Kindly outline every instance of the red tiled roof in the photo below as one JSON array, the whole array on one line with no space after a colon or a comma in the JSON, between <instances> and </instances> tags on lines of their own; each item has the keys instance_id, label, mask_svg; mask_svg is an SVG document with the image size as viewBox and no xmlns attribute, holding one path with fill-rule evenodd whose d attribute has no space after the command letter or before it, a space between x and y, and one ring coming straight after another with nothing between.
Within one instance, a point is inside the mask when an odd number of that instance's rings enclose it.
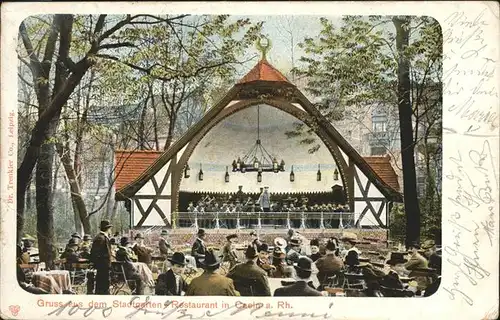
<instances>
[{"instance_id":1,"label":"red tiled roof","mask_svg":"<svg viewBox=\"0 0 500 320\"><path fill-rule=\"evenodd\" d=\"M115 187L117 191L133 181L143 173L164 151L144 150L115 150Z\"/></svg>"},{"instance_id":2,"label":"red tiled roof","mask_svg":"<svg viewBox=\"0 0 500 320\"><path fill-rule=\"evenodd\" d=\"M397 191L400 191L400 185L399 187L398 177L391 164L390 160L390 156L369 156L367 157L363 157L364 159L383 181Z\"/></svg>"},{"instance_id":3,"label":"red tiled roof","mask_svg":"<svg viewBox=\"0 0 500 320\"><path fill-rule=\"evenodd\" d=\"M250 70L239 82L240 84L255 81L268 81L285 82L289 82L287 78L280 72L271 65L270 65L268 61L262 58L255 67Z\"/></svg>"}]
</instances>

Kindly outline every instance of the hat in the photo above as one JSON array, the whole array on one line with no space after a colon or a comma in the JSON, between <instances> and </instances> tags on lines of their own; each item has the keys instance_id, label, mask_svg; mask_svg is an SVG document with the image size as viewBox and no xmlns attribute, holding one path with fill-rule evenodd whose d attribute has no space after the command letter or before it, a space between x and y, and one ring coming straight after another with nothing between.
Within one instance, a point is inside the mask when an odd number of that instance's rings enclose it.
<instances>
[{"instance_id":1,"label":"hat","mask_svg":"<svg viewBox=\"0 0 500 320\"><path fill-rule=\"evenodd\" d=\"M312 271L311 266L312 268L312 261L310 258L303 256L299 258L297 263L295 265L294 263L294 268L298 271L307 271L311 272Z\"/></svg>"},{"instance_id":2,"label":"hat","mask_svg":"<svg viewBox=\"0 0 500 320\"><path fill-rule=\"evenodd\" d=\"M319 240L317 239L312 239L310 242L310 246L315 246L319 247Z\"/></svg>"},{"instance_id":3,"label":"hat","mask_svg":"<svg viewBox=\"0 0 500 320\"><path fill-rule=\"evenodd\" d=\"M167 230L163 229L165 230L162 230L160 235L162 236L166 235L165 236L169 234Z\"/></svg>"},{"instance_id":4,"label":"hat","mask_svg":"<svg viewBox=\"0 0 500 320\"><path fill-rule=\"evenodd\" d=\"M226 238L228 241L234 238L238 238L239 237L235 234L231 234L227 236L226 237Z\"/></svg>"},{"instance_id":5,"label":"hat","mask_svg":"<svg viewBox=\"0 0 500 320\"><path fill-rule=\"evenodd\" d=\"M144 237L141 233L137 233L134 238L135 239L139 239L137 238L141 239L144 239Z\"/></svg>"},{"instance_id":6,"label":"hat","mask_svg":"<svg viewBox=\"0 0 500 320\"><path fill-rule=\"evenodd\" d=\"M245 253L245 257L248 259L252 259L256 257L257 257L257 252L254 246L249 245L246 249Z\"/></svg>"},{"instance_id":7,"label":"hat","mask_svg":"<svg viewBox=\"0 0 500 320\"><path fill-rule=\"evenodd\" d=\"M360 264L359 259L358 253L354 250L349 250L345 259L345 264L352 266L358 265Z\"/></svg>"},{"instance_id":8,"label":"hat","mask_svg":"<svg viewBox=\"0 0 500 320\"><path fill-rule=\"evenodd\" d=\"M258 248L258 251L261 252L268 252L269 248L269 247L266 243L262 243Z\"/></svg>"},{"instance_id":9,"label":"hat","mask_svg":"<svg viewBox=\"0 0 500 320\"><path fill-rule=\"evenodd\" d=\"M300 240L296 238L292 238L290 241L290 245L293 246L299 246L300 244Z\"/></svg>"},{"instance_id":10,"label":"hat","mask_svg":"<svg viewBox=\"0 0 500 320\"><path fill-rule=\"evenodd\" d=\"M186 261L185 256L182 252L174 252L174 253L171 258L166 259L171 262L173 264L182 265L182 266L186 265Z\"/></svg>"},{"instance_id":11,"label":"hat","mask_svg":"<svg viewBox=\"0 0 500 320\"><path fill-rule=\"evenodd\" d=\"M273 251L273 258L280 259L286 258L285 257L286 255L284 251L279 247L275 247Z\"/></svg>"},{"instance_id":12,"label":"hat","mask_svg":"<svg viewBox=\"0 0 500 320\"><path fill-rule=\"evenodd\" d=\"M80 234L79 234L75 232L75 234L74 232L71 236L72 238L76 238L81 239L81 238Z\"/></svg>"},{"instance_id":13,"label":"hat","mask_svg":"<svg viewBox=\"0 0 500 320\"><path fill-rule=\"evenodd\" d=\"M216 256L213 251L213 249L209 249L206 253L204 259L200 259L201 264L207 267L217 267L220 265L220 261ZM199 229L202 230L204 229Z\"/></svg>"},{"instance_id":14,"label":"hat","mask_svg":"<svg viewBox=\"0 0 500 320\"><path fill-rule=\"evenodd\" d=\"M120 240L120 244L121 246L125 246L130 243L129 240L129 238L127 237L122 237Z\"/></svg>"},{"instance_id":15,"label":"hat","mask_svg":"<svg viewBox=\"0 0 500 320\"><path fill-rule=\"evenodd\" d=\"M334 241L330 240L329 239L326 245L326 250L333 251L334 251L338 248L337 247Z\"/></svg>"},{"instance_id":16,"label":"hat","mask_svg":"<svg viewBox=\"0 0 500 320\"><path fill-rule=\"evenodd\" d=\"M87 234L85 234L83 238L84 241L92 240L91 236Z\"/></svg>"},{"instance_id":17,"label":"hat","mask_svg":"<svg viewBox=\"0 0 500 320\"><path fill-rule=\"evenodd\" d=\"M253 230L250 232L250 236L254 236L253 235L257 236L257 234L255 230Z\"/></svg>"},{"instance_id":18,"label":"hat","mask_svg":"<svg viewBox=\"0 0 500 320\"><path fill-rule=\"evenodd\" d=\"M286 240L280 237L278 237L274 239L274 244L276 247L285 248L287 243Z\"/></svg>"},{"instance_id":19,"label":"hat","mask_svg":"<svg viewBox=\"0 0 500 320\"><path fill-rule=\"evenodd\" d=\"M109 227L113 227L113 225L108 221L110 220L101 220L100 224L100 228L101 230L105 230L109 228Z\"/></svg>"},{"instance_id":20,"label":"hat","mask_svg":"<svg viewBox=\"0 0 500 320\"><path fill-rule=\"evenodd\" d=\"M386 263L390 265L394 265L404 263L406 263L408 260L404 258L404 253L402 252L391 252L390 258Z\"/></svg>"},{"instance_id":21,"label":"hat","mask_svg":"<svg viewBox=\"0 0 500 320\"><path fill-rule=\"evenodd\" d=\"M412 242L408 245L408 249L409 249L413 248L420 249L420 246L418 242Z\"/></svg>"},{"instance_id":22,"label":"hat","mask_svg":"<svg viewBox=\"0 0 500 320\"><path fill-rule=\"evenodd\" d=\"M421 246L422 249L429 249L435 246L435 241L433 240L426 240Z\"/></svg>"},{"instance_id":23,"label":"hat","mask_svg":"<svg viewBox=\"0 0 500 320\"><path fill-rule=\"evenodd\" d=\"M197 233L198 236L202 236L205 235L205 230L203 229L199 229Z\"/></svg>"}]
</instances>

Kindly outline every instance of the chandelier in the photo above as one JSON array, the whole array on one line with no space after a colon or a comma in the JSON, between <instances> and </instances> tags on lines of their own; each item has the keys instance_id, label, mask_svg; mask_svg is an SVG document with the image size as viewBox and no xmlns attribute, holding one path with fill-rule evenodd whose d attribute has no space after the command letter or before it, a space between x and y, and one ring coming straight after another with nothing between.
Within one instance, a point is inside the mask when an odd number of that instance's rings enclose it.
<instances>
[{"instance_id":1,"label":"chandelier","mask_svg":"<svg viewBox=\"0 0 500 320\"><path fill-rule=\"evenodd\" d=\"M246 172L272 172L276 173L285 171L285 164L284 160L278 161L276 157L272 157L267 151L260 140L260 107L258 104L257 109L257 139L248 152L243 156L238 158L232 162L232 171L245 173Z\"/></svg>"}]
</instances>

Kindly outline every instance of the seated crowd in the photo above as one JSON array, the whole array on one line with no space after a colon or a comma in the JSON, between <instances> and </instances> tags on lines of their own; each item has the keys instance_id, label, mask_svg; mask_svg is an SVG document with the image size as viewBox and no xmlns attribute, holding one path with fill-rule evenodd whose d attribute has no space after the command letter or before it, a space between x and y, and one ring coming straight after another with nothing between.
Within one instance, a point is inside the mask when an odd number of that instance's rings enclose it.
<instances>
[{"instance_id":1,"label":"seated crowd","mask_svg":"<svg viewBox=\"0 0 500 320\"><path fill-rule=\"evenodd\" d=\"M436 291L440 281L441 267L441 256L437 254L435 244L429 241L425 242L421 252L419 244L413 244L408 248L410 252L391 252L388 257L379 255L368 263L358 248L355 240L348 238L313 239L309 241L298 232L291 229L285 239L278 237L272 245L261 242L256 232L251 231L252 243L244 248L244 258L241 262L236 250L238 235L232 234L226 237L226 242L219 254L205 244L206 232L200 228L191 249L192 261L182 252L173 252L168 242L168 232L163 229L157 248L163 261L167 261L168 268L155 270L158 274L154 287L154 295L183 295L258 296L318 296L327 295L334 288L345 288L346 283L355 288L360 287L367 296L390 296L392 290L427 296ZM101 232L92 240L87 234L80 243L77 233L71 238L62 256L68 269L74 263L89 260L96 272L95 285L87 286L88 293L103 294L110 294L110 281L114 271L111 267L113 261L120 262L133 294L144 294L145 284L133 262L142 262L149 268L155 268L152 264L152 254L155 250L144 245L144 237L139 233L134 238L135 242L131 242L128 237L122 237L118 243L110 236L112 225L107 221L101 221ZM192 262L202 272L199 276L189 279L185 272ZM41 293L37 289L30 286L18 271L18 280L28 292ZM270 282L271 278L282 278L281 285L272 292ZM18 270L22 259L22 251L18 247Z\"/></svg>"}]
</instances>

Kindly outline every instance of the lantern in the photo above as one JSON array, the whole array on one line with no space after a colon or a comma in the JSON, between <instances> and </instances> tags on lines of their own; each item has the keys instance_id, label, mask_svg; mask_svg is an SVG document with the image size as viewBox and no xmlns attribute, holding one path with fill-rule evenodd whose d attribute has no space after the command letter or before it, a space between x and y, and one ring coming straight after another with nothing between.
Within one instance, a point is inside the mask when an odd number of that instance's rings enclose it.
<instances>
[{"instance_id":1,"label":"lantern","mask_svg":"<svg viewBox=\"0 0 500 320\"><path fill-rule=\"evenodd\" d=\"M186 164L185 170L184 173L184 178L189 178L190 176L190 169L189 164Z\"/></svg>"},{"instance_id":2,"label":"lantern","mask_svg":"<svg viewBox=\"0 0 500 320\"><path fill-rule=\"evenodd\" d=\"M226 166L225 181L227 184L229 182L229 178L228 167Z\"/></svg>"},{"instance_id":3,"label":"lantern","mask_svg":"<svg viewBox=\"0 0 500 320\"><path fill-rule=\"evenodd\" d=\"M339 173L337 169L338 168L335 168L334 173L334 180L337 181L339 177Z\"/></svg>"},{"instance_id":4,"label":"lantern","mask_svg":"<svg viewBox=\"0 0 500 320\"><path fill-rule=\"evenodd\" d=\"M260 172L258 172L257 177L257 182L260 182L258 183L262 182L262 173Z\"/></svg>"},{"instance_id":5,"label":"lantern","mask_svg":"<svg viewBox=\"0 0 500 320\"><path fill-rule=\"evenodd\" d=\"M290 178L290 182L294 182L295 178L295 175L293 170L293 166L291 167Z\"/></svg>"},{"instance_id":6,"label":"lantern","mask_svg":"<svg viewBox=\"0 0 500 320\"><path fill-rule=\"evenodd\" d=\"M321 176L320 165L318 164L317 179L317 181L321 181Z\"/></svg>"},{"instance_id":7,"label":"lantern","mask_svg":"<svg viewBox=\"0 0 500 320\"><path fill-rule=\"evenodd\" d=\"M203 175L204 175L202 170L202 166L200 163L200 170L198 176L199 181L203 181Z\"/></svg>"}]
</instances>

